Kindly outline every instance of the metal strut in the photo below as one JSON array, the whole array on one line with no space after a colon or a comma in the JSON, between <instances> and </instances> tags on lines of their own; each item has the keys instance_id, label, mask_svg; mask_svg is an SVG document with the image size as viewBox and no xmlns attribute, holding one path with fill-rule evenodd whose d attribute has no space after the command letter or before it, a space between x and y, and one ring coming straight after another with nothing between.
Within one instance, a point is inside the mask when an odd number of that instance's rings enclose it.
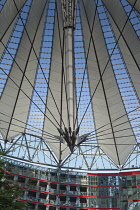
<instances>
[{"instance_id":1,"label":"metal strut","mask_svg":"<svg viewBox=\"0 0 140 210\"><path fill-rule=\"evenodd\" d=\"M79 128L78 127L75 131L74 125L75 119L75 96L74 67L74 35L76 12L76 0L61 0L62 9L64 25L64 30L65 38L64 36L65 42L65 56L64 54L65 60L65 64L66 84L67 99L68 107L68 128L66 128L66 126L64 131L59 129L58 130L62 137L64 138L72 152L75 145L75 144L78 132L79 132Z\"/></svg>"}]
</instances>

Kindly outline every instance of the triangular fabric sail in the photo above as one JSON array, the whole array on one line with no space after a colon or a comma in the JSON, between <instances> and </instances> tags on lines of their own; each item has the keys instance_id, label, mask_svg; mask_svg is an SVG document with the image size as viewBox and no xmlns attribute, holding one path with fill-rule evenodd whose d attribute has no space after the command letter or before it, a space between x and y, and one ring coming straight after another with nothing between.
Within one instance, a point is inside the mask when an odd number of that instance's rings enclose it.
<instances>
[{"instance_id":1,"label":"triangular fabric sail","mask_svg":"<svg viewBox=\"0 0 140 210\"><path fill-rule=\"evenodd\" d=\"M95 93L93 99L92 99L95 122L97 133L98 142L103 151L111 158L116 165L123 165L126 159L130 153L133 149L135 143L135 139L132 132L130 124L126 115L126 113L120 94L113 71L108 53L106 47L96 9L96 6L93 1L82 1L85 3L80 3L81 5L83 29L85 45L86 52L88 53L88 61L87 61L91 93ZM121 129L120 122L128 122L123 125L124 130L119 132ZM127 135L129 131L130 137L126 138L126 133L125 129L128 128ZM89 53L87 50L90 43L90 48ZM92 30L93 23L95 28ZM89 41L91 39L91 44Z\"/></svg>"},{"instance_id":2,"label":"triangular fabric sail","mask_svg":"<svg viewBox=\"0 0 140 210\"><path fill-rule=\"evenodd\" d=\"M122 55L125 61L125 63L130 75L138 97L140 97L140 58L139 60L140 54L140 44L139 39L134 30L128 18L127 17L125 12L122 7L121 3L118 3L118 1L115 1L111 4L109 4L109 2L105 0L103 0L104 3L110 15L110 17L111 23L117 40L118 39L119 39L118 42ZM113 13L111 8L115 8L115 13L114 11ZM119 13L119 19L118 16L118 11ZM121 33L122 29L124 31ZM121 21L121 25L120 23Z\"/></svg>"},{"instance_id":3,"label":"triangular fabric sail","mask_svg":"<svg viewBox=\"0 0 140 210\"><path fill-rule=\"evenodd\" d=\"M1 57L6 45L8 41L12 31L15 24L17 15L18 15L18 11L20 11L24 4L25 4L26 0L17 0L15 5L14 1L8 0L5 3L3 8L1 12L0 13L0 41L1 39L0 46L0 57Z\"/></svg>"},{"instance_id":4,"label":"triangular fabric sail","mask_svg":"<svg viewBox=\"0 0 140 210\"><path fill-rule=\"evenodd\" d=\"M24 131L24 127L28 116L28 112L30 104L30 99L32 95L32 87L34 83L36 72L38 62L36 56L39 57L40 48L44 26L44 22L46 5L46 1L42 0L42 2L34 1L31 8L27 23L26 24L24 32L12 67L5 87L1 98L0 105L1 112L0 116L1 122L1 127L4 129L1 129L4 139L9 140L20 133Z\"/></svg>"}]
</instances>

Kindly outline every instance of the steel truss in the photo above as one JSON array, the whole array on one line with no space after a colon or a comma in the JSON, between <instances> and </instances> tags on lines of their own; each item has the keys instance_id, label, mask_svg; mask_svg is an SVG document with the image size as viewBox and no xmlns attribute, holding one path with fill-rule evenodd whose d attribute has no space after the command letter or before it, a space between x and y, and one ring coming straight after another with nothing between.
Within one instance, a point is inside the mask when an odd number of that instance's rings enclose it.
<instances>
[{"instance_id":1,"label":"steel truss","mask_svg":"<svg viewBox=\"0 0 140 210\"><path fill-rule=\"evenodd\" d=\"M75 148L74 152L66 157L65 160L60 163L51 149L44 139L34 135L24 134L22 134L14 139L10 142L5 143L1 138L0 142L1 148L10 152L8 156L11 157L27 162L40 164L41 165L46 165L54 167L63 168L68 168L82 170L95 170L122 169L139 168L140 166L139 164L140 160L140 146L138 143L135 147L134 150L127 160L123 167L119 167L121 166L116 166L106 155L97 144L88 145L90 144L85 142L76 148Z\"/></svg>"}]
</instances>

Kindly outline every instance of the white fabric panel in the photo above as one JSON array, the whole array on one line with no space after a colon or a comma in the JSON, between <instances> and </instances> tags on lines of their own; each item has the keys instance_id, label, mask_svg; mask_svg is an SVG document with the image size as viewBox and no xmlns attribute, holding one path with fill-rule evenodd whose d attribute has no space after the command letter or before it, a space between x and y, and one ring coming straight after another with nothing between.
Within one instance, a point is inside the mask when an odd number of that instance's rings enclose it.
<instances>
[{"instance_id":1,"label":"white fabric panel","mask_svg":"<svg viewBox=\"0 0 140 210\"><path fill-rule=\"evenodd\" d=\"M25 31L24 31L22 39L19 47L17 53L15 60L16 60L17 64L14 62L10 73L10 77L7 81L3 94L0 101L0 112L5 113L8 117L0 115L0 119L2 120L1 127L0 131L2 132L4 138L9 140L18 134L24 131L24 127L27 119L30 102L30 99L32 94L32 90L31 83L33 86L36 73L37 65L37 59L34 53L29 40ZM32 5L32 6L26 26L26 29L29 36L34 47L36 53L39 58L40 47L41 45L43 31L44 27L45 11L42 17L43 10L46 4L46 1L42 0L41 1L35 0ZM42 18L39 27L38 26L41 16ZM14 119L18 119L24 123L21 123ZM17 65L18 64L22 70L22 73ZM27 80L24 75L25 74L31 84ZM24 92L24 93L20 90L21 88ZM16 82L17 86L14 84Z\"/></svg>"},{"instance_id":2,"label":"white fabric panel","mask_svg":"<svg viewBox=\"0 0 140 210\"><path fill-rule=\"evenodd\" d=\"M7 0L0 14L0 41L1 39L0 46L0 57L1 57L3 52L5 48L3 45L4 44L6 46L12 31L15 24L17 15L18 14L17 7L19 11L25 3L27 1L25 0L18 0L16 1L17 9L15 6L14 1L8 0Z\"/></svg>"},{"instance_id":3,"label":"white fabric panel","mask_svg":"<svg viewBox=\"0 0 140 210\"><path fill-rule=\"evenodd\" d=\"M95 124L97 130L97 134L98 142L103 151L107 154L109 158L113 160L116 165L123 165L126 160L128 156L132 151L135 143L135 138L131 135L133 135L129 122L126 123L122 126L118 126L119 124L129 120L128 119L127 116L121 117L126 114L122 101L114 75L110 62L109 62L105 71L102 78L103 78L102 83L100 82L92 101L93 105ZM100 78L99 69L100 68L101 73L103 72L109 59L100 24L97 14L96 17L92 34L94 41L95 45L95 49L97 54L99 65L97 64L96 55L93 47L93 43L91 42L89 54L88 59L88 70L91 93L92 95L95 90L98 82ZM80 1L82 22L84 38L86 53L86 55L88 51L89 41L91 36L90 34L89 27L87 21L86 16L82 2ZM90 28L92 28L95 10L95 6L93 0L85 0L84 2L88 17L89 22L90 24ZM126 133L132 136L128 138L124 137ZM117 132L123 128L123 131ZM131 145L123 145L126 143ZM127 127L128 131L125 130ZM121 118L118 120L116 119Z\"/></svg>"},{"instance_id":4,"label":"white fabric panel","mask_svg":"<svg viewBox=\"0 0 140 210\"><path fill-rule=\"evenodd\" d=\"M60 116L59 111L61 114L61 87L62 67L62 58L60 46L60 41L58 25L57 14L55 16L55 26L54 30L53 43L52 56L50 74L49 85L50 89L48 89L47 106L58 122L60 125ZM60 135L56 127L52 125L52 123L46 118L45 117L44 127L44 131L48 131L54 135L54 136L58 136ZM65 90L65 86L63 83L63 89L62 114L62 118L67 128L67 112L66 99ZM55 138L54 140L48 141L48 143L52 150L55 154L58 159L59 159L60 142L56 143L56 142ZM57 4L60 9L58 10L59 14L58 13L59 18L59 22L61 41L61 46L63 42L63 20L61 10L61 6L58 0ZM68 148L66 143L61 143L62 157L60 158L64 159L70 152L69 148ZM47 109L46 108L46 113L47 117L49 117L58 128L60 128ZM54 102L52 95L54 96L59 112L58 111ZM63 130L64 128L63 123L62 125ZM45 138L45 134L44 132L44 136Z\"/></svg>"},{"instance_id":5,"label":"white fabric panel","mask_svg":"<svg viewBox=\"0 0 140 210\"><path fill-rule=\"evenodd\" d=\"M125 24L127 19L127 18L126 14L120 3L116 0L115 0L109 4L109 1L105 0L103 0L107 9L108 10L110 15L110 20L117 40L120 37L119 42L118 43L122 54L126 65L130 75L132 81L136 91L140 99L140 42L130 22L128 20L126 26ZM120 36L120 32L121 32L124 26L125 25L125 27L123 31L121 38ZM119 19L118 16L118 11L119 13ZM115 13L114 11L115 9Z\"/></svg>"},{"instance_id":6,"label":"white fabric panel","mask_svg":"<svg viewBox=\"0 0 140 210\"><path fill-rule=\"evenodd\" d=\"M135 0L127 0L127 2L131 4L132 8L134 4L134 6L135 10L140 13L140 1L138 0L137 1ZM136 1L136 3L134 2Z\"/></svg>"},{"instance_id":7,"label":"white fabric panel","mask_svg":"<svg viewBox=\"0 0 140 210\"><path fill-rule=\"evenodd\" d=\"M27 0L15 0L15 2L17 6L17 7L16 9L15 3L14 5L14 0L10 1L12 0L7 0L0 14L0 40L1 40L5 33L8 29L9 27L12 23L16 17L18 13L17 9L18 9L19 10L21 9ZM11 29L12 31L12 26Z\"/></svg>"},{"instance_id":8,"label":"white fabric panel","mask_svg":"<svg viewBox=\"0 0 140 210\"><path fill-rule=\"evenodd\" d=\"M0 59L5 49L5 45L6 46L9 39L12 31L16 21L15 19L7 31L5 35L1 41L0 44Z\"/></svg>"}]
</instances>

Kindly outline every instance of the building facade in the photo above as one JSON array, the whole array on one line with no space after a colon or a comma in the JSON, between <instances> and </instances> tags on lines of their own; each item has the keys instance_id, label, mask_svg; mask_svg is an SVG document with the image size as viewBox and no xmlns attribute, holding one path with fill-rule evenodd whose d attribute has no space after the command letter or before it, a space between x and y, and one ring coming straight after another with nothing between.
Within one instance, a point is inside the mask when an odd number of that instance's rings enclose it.
<instances>
[{"instance_id":1,"label":"building facade","mask_svg":"<svg viewBox=\"0 0 140 210\"><path fill-rule=\"evenodd\" d=\"M139 210L140 206L140 170L119 171L121 172L116 171L112 172L111 171L103 172L85 172L65 170L58 170L60 169L42 167L22 162L18 162L14 160L10 160L7 165L11 167L11 171L5 173L8 173L11 180L14 180L14 182L25 189L24 198L16 198L19 200L25 201L29 203L29 209L49 209L53 210L55 209L59 210L94 209L106 209L135 210Z\"/></svg>"}]
</instances>

